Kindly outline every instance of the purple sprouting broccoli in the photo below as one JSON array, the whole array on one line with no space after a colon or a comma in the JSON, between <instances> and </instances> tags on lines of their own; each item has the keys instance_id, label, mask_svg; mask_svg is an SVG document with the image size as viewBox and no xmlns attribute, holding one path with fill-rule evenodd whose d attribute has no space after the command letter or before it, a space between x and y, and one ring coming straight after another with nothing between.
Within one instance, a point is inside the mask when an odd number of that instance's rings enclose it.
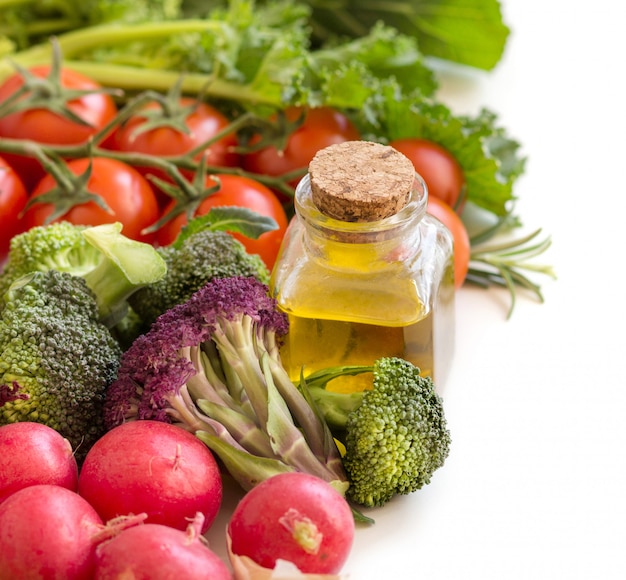
<instances>
[{"instance_id":1,"label":"purple sprouting broccoli","mask_svg":"<svg viewBox=\"0 0 626 580\"><path fill-rule=\"evenodd\" d=\"M221 460L234 479L246 490L271 476L282 472L301 471L322 477L342 493L346 492L348 485L340 454L325 421L303 393L291 381L281 362L279 354L280 341L288 329L287 317L278 310L265 285L252 277L227 277L213 280L194 293L189 300L170 309L159 317L148 332L138 337L122 356L117 378L109 388L105 405L105 424L109 429L129 420L158 420L176 424L196 434Z\"/></svg>"}]
</instances>

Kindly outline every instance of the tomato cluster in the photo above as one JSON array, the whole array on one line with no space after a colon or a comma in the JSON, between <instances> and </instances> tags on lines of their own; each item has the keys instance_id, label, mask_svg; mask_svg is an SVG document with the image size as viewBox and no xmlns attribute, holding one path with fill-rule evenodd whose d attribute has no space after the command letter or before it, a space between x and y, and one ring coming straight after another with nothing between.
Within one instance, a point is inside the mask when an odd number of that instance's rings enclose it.
<instances>
[{"instance_id":1,"label":"tomato cluster","mask_svg":"<svg viewBox=\"0 0 626 580\"><path fill-rule=\"evenodd\" d=\"M280 148L272 144L258 148L261 137L257 133L246 141L247 152L242 154L238 134L228 131L230 120L214 106L182 96L171 95L166 107L161 101L149 102L119 121L119 110L112 95L90 79L64 67L37 66L30 69L28 77L16 72L0 86L0 106L16 102L37 91L33 105L0 114L0 139L31 141L63 151L63 147L82 146L96 138L97 153L83 158L70 154L62 167L38 156L7 152L0 159L0 215L3 225L0 235L0 263L6 254L11 236L29 228L60 219L87 225L121 221L126 236L162 246L172 242L191 215L201 215L218 206L242 206L274 219L278 228L254 239L232 232L250 252L259 254L271 269L288 224L290 198L254 177L292 175L287 185L294 188L316 151L338 142L361 139L360 133L346 115L330 107L311 109L288 107L283 113L286 121L296 126ZM418 138L394 140L390 144L408 157L429 187L429 210L451 230L455 241L457 287L463 283L469 260L469 239L458 213L464 202L464 174L455 159L441 146ZM178 163L179 176L204 192L183 211L178 198L167 193L167 185L175 185L172 174L148 159L192 159L192 167ZM195 172L200 160L213 170L197 183ZM43 80L30 91L26 83L34 78Z\"/></svg>"}]
</instances>

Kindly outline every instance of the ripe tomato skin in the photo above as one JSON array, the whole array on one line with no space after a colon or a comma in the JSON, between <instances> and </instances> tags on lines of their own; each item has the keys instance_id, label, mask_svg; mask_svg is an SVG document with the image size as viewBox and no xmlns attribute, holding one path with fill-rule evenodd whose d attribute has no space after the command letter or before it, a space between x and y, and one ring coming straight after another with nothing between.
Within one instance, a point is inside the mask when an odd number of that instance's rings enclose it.
<instances>
[{"instance_id":1,"label":"ripe tomato skin","mask_svg":"<svg viewBox=\"0 0 626 580\"><path fill-rule=\"evenodd\" d=\"M284 151L278 151L273 145L243 156L243 167L250 172L274 176L278 176L302 168L307 168L314 155L320 150L334 144L352 140L358 140L362 137L359 132L349 119L342 113L331 107L320 107L306 110L306 116L301 126L294 131L288 139ZM303 108L295 107L289 107L285 112L289 120L295 121L302 112ZM290 184L295 188L300 179L291 180Z\"/></svg>"},{"instance_id":2,"label":"ripe tomato skin","mask_svg":"<svg viewBox=\"0 0 626 580\"><path fill-rule=\"evenodd\" d=\"M227 206L243 207L274 219L278 225L278 229L264 233L256 239L252 239L235 232L231 234L244 245L249 253L259 254L270 270L273 266L288 224L288 220L284 209L277 197L271 190L259 182L243 176L220 174L221 188L201 202L196 212L197 216L206 214L212 207ZM168 245L174 241L181 229L188 221L184 212L166 223L157 233L157 243L161 245ZM206 182L206 188L215 185L215 181L208 176ZM163 211L167 212L173 206L174 200Z\"/></svg>"},{"instance_id":3,"label":"ripe tomato skin","mask_svg":"<svg viewBox=\"0 0 626 580\"><path fill-rule=\"evenodd\" d=\"M10 245L10 241L13 236L19 233L24 229L20 215L27 202L28 196L27 190L19 176L11 166L4 159L0 158L0 222L2 226L0 229L0 265L5 258L8 252Z\"/></svg>"},{"instance_id":4,"label":"ripe tomato skin","mask_svg":"<svg viewBox=\"0 0 626 580\"><path fill-rule=\"evenodd\" d=\"M441 200L435 197L428 197L427 213L433 216L443 223L451 232L454 242L454 256L455 288L461 288L468 273L471 249L469 236L465 226L460 217L450 206Z\"/></svg>"},{"instance_id":5,"label":"ripe tomato skin","mask_svg":"<svg viewBox=\"0 0 626 580\"><path fill-rule=\"evenodd\" d=\"M66 106L88 124L82 125L61 116L47 109L39 108L22 111L0 118L0 137L15 139L28 139L46 144L71 145L83 143L115 117L117 110L114 100L108 93L94 92L69 101ZM21 177L28 191L46 174L40 164L34 158L7 153L6 157ZM87 77L70 69L62 68L60 73L62 86L69 89L92 90L96 91L102 87ZM0 102L4 101L16 92L24 83L21 74L13 74L0 87ZM30 73L41 78L47 77L50 71L50 65L42 65L29 68Z\"/></svg>"},{"instance_id":6,"label":"ripe tomato skin","mask_svg":"<svg viewBox=\"0 0 626 580\"><path fill-rule=\"evenodd\" d=\"M54 221L68 221L75 224L96 226L105 223L121 222L123 226L122 233L129 238L149 243L154 242L154 234L142 234L142 230L155 223L159 216L159 208L154 192L145 178L131 166L117 160L99 157L94 157L92 161L92 172L86 188L93 194L100 195L110 209L109 213L92 201L75 206ZM46 203L35 203L24 214L25 229L44 224L53 211L53 205ZM36 186L30 197L37 198L57 186L52 175L47 175ZM69 170L76 175L83 174L87 169L91 159L81 158L66 163Z\"/></svg>"},{"instance_id":7,"label":"ripe tomato skin","mask_svg":"<svg viewBox=\"0 0 626 580\"><path fill-rule=\"evenodd\" d=\"M229 125L229 120L219 111L207 103L198 102L188 97L180 97L179 102L181 107L195 106L184 121L190 132L186 134L170 126L165 126L135 133L145 120L140 111L117 129L107 142L110 148L124 152L133 152L159 156L176 156L184 154L212 138ZM225 136L208 147L204 153L208 165L223 167L235 167L239 165L239 154L232 149L238 145L237 136L233 133ZM156 169L137 167L142 174L154 174L166 180L168 178ZM145 108L154 109L160 106L152 102ZM189 177L193 172L183 170ZM200 159L203 154L197 154L196 160Z\"/></svg>"},{"instance_id":8,"label":"ripe tomato skin","mask_svg":"<svg viewBox=\"0 0 626 580\"><path fill-rule=\"evenodd\" d=\"M421 175L427 185L430 198L434 197L443 201L452 208L459 210L458 204L462 204L461 194L464 188L465 180L462 169L456 159L445 148L434 142L423 139L413 138L406 138L392 141L388 144L404 155L413 163L417 173Z\"/></svg>"}]
</instances>

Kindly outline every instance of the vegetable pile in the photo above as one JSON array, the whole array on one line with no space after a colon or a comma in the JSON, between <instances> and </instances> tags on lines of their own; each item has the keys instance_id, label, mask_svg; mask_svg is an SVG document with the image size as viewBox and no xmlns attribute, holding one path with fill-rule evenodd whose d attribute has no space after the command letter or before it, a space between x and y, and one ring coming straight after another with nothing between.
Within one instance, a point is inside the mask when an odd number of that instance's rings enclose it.
<instances>
[{"instance_id":1,"label":"vegetable pile","mask_svg":"<svg viewBox=\"0 0 626 580\"><path fill-rule=\"evenodd\" d=\"M6 9L2 16L5 58L0 63L0 155L11 163L31 195L13 194L2 217L24 229L60 218L92 225L114 219L123 223L128 236L170 244L186 220L215 206L247 206L274 219L278 227L257 239L242 239L248 250L261 255L271 269L290 214L293 189L316 150L344 139L366 139L397 145L426 177L432 198L445 203L461 217L461 226L441 211L437 213L456 235L458 282L506 286L514 304L516 289L524 288L542 299L541 288L527 274L554 275L551 268L531 261L549 247L550 238L540 239L540 230L516 239L509 234L522 224L515 212L514 184L525 168L518 141L508 135L493 112L484 109L474 116L455 115L436 98L437 82L433 57L488 70L497 65L508 35L496 0L472 0L471 9L457 10L458 0L438 0L439 11L429 13L419 0L355 9L348 0L329 7L323 2L241 1L200 3L172 0L165 2L77 2L66 0L51 8L27 1ZM131 166L150 184L150 188L133 174L136 189L120 203L119 186ZM448 184L430 178L436 165ZM492 238L498 234L506 234L506 244Z\"/></svg>"},{"instance_id":2,"label":"vegetable pile","mask_svg":"<svg viewBox=\"0 0 626 580\"><path fill-rule=\"evenodd\" d=\"M105 392L116 375L122 348L110 330L127 315L127 298L136 290L160 279L165 273L165 263L153 246L121 236L119 223L90 227L62 223L30 229L14 238L8 262L0 275L0 288L3 292L0 301L0 425L34 419L55 429L66 436L81 457L104 432L103 407Z\"/></svg>"},{"instance_id":3,"label":"vegetable pile","mask_svg":"<svg viewBox=\"0 0 626 580\"><path fill-rule=\"evenodd\" d=\"M451 440L442 400L433 382L405 359L382 357L366 366L327 367L293 383L283 368L279 350L289 325L268 291L270 275L293 211L293 191L317 151L336 142L361 139L390 144L408 157L429 188L428 211L449 227L455 242L455 284L503 285L511 294L510 316L520 287L542 300L541 288L529 274L555 275L550 267L531 262L551 245L539 230L517 237L514 184L525 169L519 143L508 135L491 110L461 117L437 100L437 59L490 71L499 62L508 34L496 0L405 0L393 3L254 0L80 0L50 2L0 0L0 361L0 580L46 569L63 578L107 578L132 569L158 579L159 574L230 579L273 569L337 579L352 547L356 524L372 524L371 511L427 485L449 455ZM244 495L225 531L230 560L220 560L203 539L220 509L225 475ZM374 377L371 391L341 395L325 388L336 377L365 373Z\"/></svg>"}]
</instances>

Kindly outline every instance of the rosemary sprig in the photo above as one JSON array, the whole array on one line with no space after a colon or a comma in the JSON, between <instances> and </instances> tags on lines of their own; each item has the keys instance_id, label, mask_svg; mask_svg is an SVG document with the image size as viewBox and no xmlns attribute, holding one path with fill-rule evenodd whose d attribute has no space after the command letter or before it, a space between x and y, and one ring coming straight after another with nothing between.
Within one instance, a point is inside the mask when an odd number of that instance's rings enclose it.
<instances>
[{"instance_id":1,"label":"rosemary sprig","mask_svg":"<svg viewBox=\"0 0 626 580\"><path fill-rule=\"evenodd\" d=\"M542 274L556 280L556 274L552 266L531 262L534 258L544 253L552 245L550 236L540 239L541 229L536 230L524 236L505 240L500 242L482 240L491 240L504 223L499 221L489 232L484 232L471 240L470 266L466 281L485 287L496 285L506 287L509 291L511 298L511 303L507 315L507 319L511 317L516 301L516 291L519 286L532 292L540 302L544 301L540 285L534 282L528 277L527 273Z\"/></svg>"}]
</instances>

